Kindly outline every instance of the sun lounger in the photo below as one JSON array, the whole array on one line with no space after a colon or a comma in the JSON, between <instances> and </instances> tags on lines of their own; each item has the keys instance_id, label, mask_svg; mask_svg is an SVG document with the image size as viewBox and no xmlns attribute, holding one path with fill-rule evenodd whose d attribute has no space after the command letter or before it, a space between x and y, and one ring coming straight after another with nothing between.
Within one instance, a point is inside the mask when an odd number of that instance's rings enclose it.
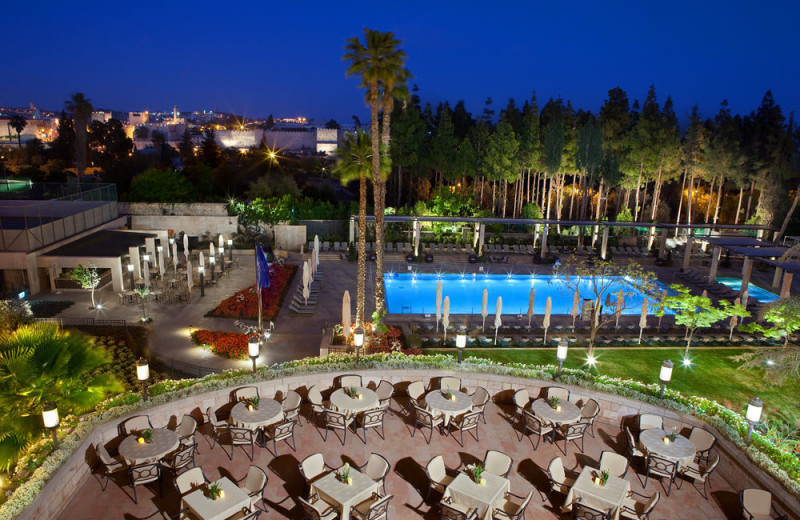
<instances>
[{"instance_id":1,"label":"sun lounger","mask_svg":"<svg viewBox=\"0 0 800 520\"><path fill-rule=\"evenodd\" d=\"M465 246L467 254L477 254L473 248L474 247L470 244L468 244Z\"/></svg>"},{"instance_id":2,"label":"sun lounger","mask_svg":"<svg viewBox=\"0 0 800 520\"><path fill-rule=\"evenodd\" d=\"M512 253L511 252L508 245L504 244L502 244L502 252L508 254Z\"/></svg>"},{"instance_id":3,"label":"sun lounger","mask_svg":"<svg viewBox=\"0 0 800 520\"><path fill-rule=\"evenodd\" d=\"M322 251L329 251L330 249L330 243L329 241L325 241L322 243L321 250Z\"/></svg>"},{"instance_id":4,"label":"sun lounger","mask_svg":"<svg viewBox=\"0 0 800 520\"><path fill-rule=\"evenodd\" d=\"M385 251L390 253L394 252L394 244L390 242L387 242L385 245Z\"/></svg>"}]
</instances>

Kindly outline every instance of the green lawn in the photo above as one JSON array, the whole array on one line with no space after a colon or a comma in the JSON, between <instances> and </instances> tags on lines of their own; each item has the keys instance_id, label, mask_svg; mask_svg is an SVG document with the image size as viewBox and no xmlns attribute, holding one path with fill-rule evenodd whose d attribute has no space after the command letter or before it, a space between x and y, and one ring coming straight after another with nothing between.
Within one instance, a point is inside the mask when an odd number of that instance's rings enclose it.
<instances>
[{"instance_id":1,"label":"green lawn","mask_svg":"<svg viewBox=\"0 0 800 520\"><path fill-rule=\"evenodd\" d=\"M670 359L675 364L670 388L688 395L697 395L713 399L734 409L742 411L751 397L758 396L765 402L765 414L784 412L786 420L796 415L800 405L800 387L795 380L776 386L765 384L761 370L738 371L739 363L731 358L748 350L746 349L724 350L691 350L690 357L693 363L691 367L684 367L681 362L683 358L683 348L650 350L627 348L615 350L594 350L599 364L591 371L615 377L628 378L646 382L657 382L660 366L663 360ZM501 362L516 362L532 364L557 364L554 350L478 349L468 349L464 355L487 358ZM571 348L564 366L570 368L589 368L585 363L587 350L579 348ZM454 350L445 351L430 349L424 353L450 353L455 356Z\"/></svg>"}]
</instances>

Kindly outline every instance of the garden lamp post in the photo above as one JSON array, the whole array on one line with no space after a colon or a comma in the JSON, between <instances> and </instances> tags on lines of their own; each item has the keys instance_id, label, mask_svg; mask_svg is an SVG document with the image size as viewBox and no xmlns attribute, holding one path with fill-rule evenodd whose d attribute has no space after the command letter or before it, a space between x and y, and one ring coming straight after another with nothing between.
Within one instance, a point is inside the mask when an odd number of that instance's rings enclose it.
<instances>
[{"instance_id":1,"label":"garden lamp post","mask_svg":"<svg viewBox=\"0 0 800 520\"><path fill-rule=\"evenodd\" d=\"M229 251L229 259L232 263L233 261L233 250L232 246L233 244L233 240L228 238L227 243Z\"/></svg>"},{"instance_id":2,"label":"garden lamp post","mask_svg":"<svg viewBox=\"0 0 800 520\"><path fill-rule=\"evenodd\" d=\"M220 268L221 272L224 272L224 262L225 264L224 255L224 247L221 242L220 245L218 249L220 258Z\"/></svg>"},{"instance_id":3,"label":"garden lamp post","mask_svg":"<svg viewBox=\"0 0 800 520\"><path fill-rule=\"evenodd\" d=\"M199 267L198 265L198 270L200 277L200 285L201 297L204 296L204 273L205 269L204 266L200 265Z\"/></svg>"},{"instance_id":4,"label":"garden lamp post","mask_svg":"<svg viewBox=\"0 0 800 520\"><path fill-rule=\"evenodd\" d=\"M463 351L466 346L466 338L467 340L466 332L461 331L456 334L456 345L458 353L458 363L461 364L462 362L462 357Z\"/></svg>"},{"instance_id":5,"label":"garden lamp post","mask_svg":"<svg viewBox=\"0 0 800 520\"><path fill-rule=\"evenodd\" d=\"M558 371L556 377L560 377L564 361L567 359L568 349L568 342L565 340L560 340L557 349L556 354L558 362Z\"/></svg>"},{"instance_id":6,"label":"garden lamp post","mask_svg":"<svg viewBox=\"0 0 800 520\"><path fill-rule=\"evenodd\" d=\"M261 344L260 339L257 335L252 335L248 341L248 354L252 361L252 369L255 374L256 370L256 365L257 359L260 354L260 348Z\"/></svg>"},{"instance_id":7,"label":"garden lamp post","mask_svg":"<svg viewBox=\"0 0 800 520\"><path fill-rule=\"evenodd\" d=\"M60 421L59 418L57 406L54 402L49 401L49 402L44 403L42 410L43 423L45 428L51 431L54 447L56 449L58 448L57 429Z\"/></svg>"},{"instance_id":8,"label":"garden lamp post","mask_svg":"<svg viewBox=\"0 0 800 520\"><path fill-rule=\"evenodd\" d=\"M127 270L129 274L131 288L129 289L133 292L135 284L134 277L134 265L129 263L127 266Z\"/></svg>"},{"instance_id":9,"label":"garden lamp post","mask_svg":"<svg viewBox=\"0 0 800 520\"><path fill-rule=\"evenodd\" d=\"M142 258L143 258L143 261L148 263L149 265L150 259L150 255L146 253L145 253Z\"/></svg>"},{"instance_id":10,"label":"garden lamp post","mask_svg":"<svg viewBox=\"0 0 800 520\"><path fill-rule=\"evenodd\" d=\"M749 426L746 439L746 444L750 444L751 435L754 427L760 420L761 415L763 408L763 402L760 398L756 397L750 400L747 407L745 418Z\"/></svg>"},{"instance_id":11,"label":"garden lamp post","mask_svg":"<svg viewBox=\"0 0 800 520\"><path fill-rule=\"evenodd\" d=\"M216 264L215 256L210 256L209 259L209 263L211 267L211 281L213 282L215 274L215 262Z\"/></svg>"},{"instance_id":12,"label":"garden lamp post","mask_svg":"<svg viewBox=\"0 0 800 520\"><path fill-rule=\"evenodd\" d=\"M142 390L142 397L145 402L148 398L146 382L150 377L149 364L147 359L141 356L137 361L136 369L137 375L137 379L141 382Z\"/></svg>"},{"instance_id":13,"label":"garden lamp post","mask_svg":"<svg viewBox=\"0 0 800 520\"><path fill-rule=\"evenodd\" d=\"M364 328L359 326L355 329L354 334L354 345L356 350L357 356L356 362L359 363L360 359L360 351L364 343Z\"/></svg>"},{"instance_id":14,"label":"garden lamp post","mask_svg":"<svg viewBox=\"0 0 800 520\"><path fill-rule=\"evenodd\" d=\"M661 365L659 377L660 385L660 389L659 398L663 398L666 385L670 382L673 369L673 362L670 360L664 360Z\"/></svg>"}]
</instances>

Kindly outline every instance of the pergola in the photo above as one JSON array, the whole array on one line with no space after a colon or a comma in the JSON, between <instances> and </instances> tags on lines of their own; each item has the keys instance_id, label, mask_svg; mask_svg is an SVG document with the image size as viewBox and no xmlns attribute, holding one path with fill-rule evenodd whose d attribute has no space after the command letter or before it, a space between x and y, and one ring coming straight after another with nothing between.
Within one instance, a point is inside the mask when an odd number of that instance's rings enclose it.
<instances>
[{"instance_id":1,"label":"pergola","mask_svg":"<svg viewBox=\"0 0 800 520\"><path fill-rule=\"evenodd\" d=\"M771 264L771 259L780 258L789 248L747 236L721 236L717 237L703 237L698 240L714 245L708 280L711 282L715 281L721 252L723 248L743 256L744 260L742 270L741 292L746 291L748 286L754 259L759 259ZM781 292L781 298L785 297L784 290L788 293L792 276L784 276ZM779 267L776 271L772 286L777 286L781 276L785 271ZM687 257L691 249L687 243ZM688 265L685 257L684 266Z\"/></svg>"}]
</instances>

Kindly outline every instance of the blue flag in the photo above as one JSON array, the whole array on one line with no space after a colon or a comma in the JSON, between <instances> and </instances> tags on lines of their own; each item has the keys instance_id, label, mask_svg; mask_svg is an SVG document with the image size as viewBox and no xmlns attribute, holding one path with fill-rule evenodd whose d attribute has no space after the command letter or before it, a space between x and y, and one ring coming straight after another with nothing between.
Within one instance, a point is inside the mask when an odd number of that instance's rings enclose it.
<instances>
[{"instance_id":1,"label":"blue flag","mask_svg":"<svg viewBox=\"0 0 800 520\"><path fill-rule=\"evenodd\" d=\"M257 286L259 290L270 287L269 266L264 252L260 244L256 244L256 248L255 252L256 258Z\"/></svg>"}]
</instances>

